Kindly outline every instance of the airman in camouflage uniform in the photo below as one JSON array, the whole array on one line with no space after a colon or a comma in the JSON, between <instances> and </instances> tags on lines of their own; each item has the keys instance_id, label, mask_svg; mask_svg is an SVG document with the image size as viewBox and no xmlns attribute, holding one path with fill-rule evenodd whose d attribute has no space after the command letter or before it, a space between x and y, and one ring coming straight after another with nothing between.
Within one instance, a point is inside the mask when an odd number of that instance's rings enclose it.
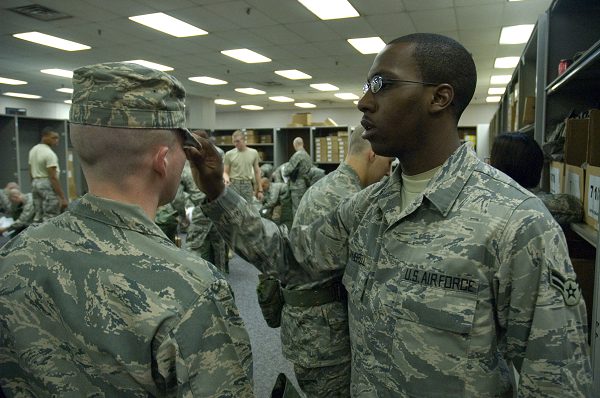
<instances>
[{"instance_id":1,"label":"airman in camouflage uniform","mask_svg":"<svg viewBox=\"0 0 600 398\"><path fill-rule=\"evenodd\" d=\"M214 267L190 253L176 248L152 221L157 206L173 199L185 161L184 145L199 145L185 128L184 86L167 74L130 63L107 63L80 68L74 71L74 89L70 120L71 141L81 160L90 191L68 211L37 227L31 227L0 249L0 384L5 395L145 397L149 396L252 397L252 359L248 336L235 305L230 287Z\"/></svg>"},{"instance_id":2,"label":"airman in camouflage uniform","mask_svg":"<svg viewBox=\"0 0 600 398\"><path fill-rule=\"evenodd\" d=\"M284 205L288 202L289 195L288 192L288 187L286 183L271 182L266 178L262 178L261 183L265 195L262 203L261 214L279 224L282 222L282 214ZM289 227L291 228L292 217L289 221Z\"/></svg>"},{"instance_id":3,"label":"airman in camouflage uniform","mask_svg":"<svg viewBox=\"0 0 600 398\"><path fill-rule=\"evenodd\" d=\"M344 289L341 285L342 269L311 274L304 269L291 254L289 247L268 247L278 253L267 253L262 241L253 239L251 229L230 225L228 212L222 212L220 206L209 203L201 206L226 239L240 255L256 266L265 274L277 274L284 286L283 293L285 300L281 317L281 336L284 356L293 363L298 383L308 397L349 397L350 379L350 350L346 306ZM328 214L342 199L379 180L389 172L391 159L374 155L368 142L361 138L362 128L357 128L352 137L347 158L339 167L308 190L302 200L293 224L306 225ZM237 197L228 189L228 195ZM279 264L276 260L283 260L285 264ZM258 236L263 235L257 230ZM237 232L244 233L241 237Z\"/></svg>"},{"instance_id":4,"label":"airman in camouflage uniform","mask_svg":"<svg viewBox=\"0 0 600 398\"><path fill-rule=\"evenodd\" d=\"M557 396L589 396L591 377L585 308L570 260L562 232L539 199L509 178L479 160L468 145L459 147L455 125L474 92L477 76L471 56L459 43L440 35L414 34L391 41L376 57L358 107L364 114L362 122L375 153L396 154L402 167L386 182L369 187L338 207L331 216L308 227L291 231L296 256L316 272L346 264L343 282L348 292L350 332L353 352L352 394L356 396L512 396L514 391L509 378L512 363L520 374L518 393L524 397ZM424 189L412 192L408 185L417 186L422 179Z\"/></svg>"},{"instance_id":5,"label":"airman in camouflage uniform","mask_svg":"<svg viewBox=\"0 0 600 398\"><path fill-rule=\"evenodd\" d=\"M295 215L301 199L308 187L310 182L309 177L310 169L314 166L311 158L304 148L304 144L302 138L296 137L293 142L294 148L296 151L291 157L288 162L288 164L282 171L283 176L289 178L288 183L290 195L292 203L292 213Z\"/></svg>"},{"instance_id":6,"label":"airman in camouflage uniform","mask_svg":"<svg viewBox=\"0 0 600 398\"><path fill-rule=\"evenodd\" d=\"M456 131L457 121L472 97L477 80L473 59L460 44L444 36L420 33L401 37L389 43L376 57L358 107L364 113L362 124L375 153L398 157L400 165L388 180L368 187L342 203L332 213L308 226L293 227L287 241L285 231L254 215L246 205L219 185L216 171L206 195L223 214L220 218L251 243L255 247L261 247L273 267L284 270L290 255L314 274L344 269L343 283L348 293L349 330L352 353L352 396L437 397L458 396L481 397L512 397L516 387L520 397L590 397L591 370L587 340L586 310L561 229L538 198L502 173L479 160L468 144L461 146ZM510 379L513 364L520 376L518 386L512 386ZM290 246L294 253L284 252Z\"/></svg>"},{"instance_id":7,"label":"airman in camouflage uniform","mask_svg":"<svg viewBox=\"0 0 600 398\"><path fill-rule=\"evenodd\" d=\"M311 186L315 184L315 183L326 175L326 171L322 169L314 166L310 168L308 179L309 182L309 186Z\"/></svg>"},{"instance_id":8,"label":"airman in camouflage uniform","mask_svg":"<svg viewBox=\"0 0 600 398\"><path fill-rule=\"evenodd\" d=\"M4 228L0 228L0 235L6 231L15 231L14 234L19 233L26 228L33 222L35 211L33 203L32 194L23 194L18 188L13 188L8 191L8 197L10 205L8 215L15 221L8 227Z\"/></svg>"}]
</instances>

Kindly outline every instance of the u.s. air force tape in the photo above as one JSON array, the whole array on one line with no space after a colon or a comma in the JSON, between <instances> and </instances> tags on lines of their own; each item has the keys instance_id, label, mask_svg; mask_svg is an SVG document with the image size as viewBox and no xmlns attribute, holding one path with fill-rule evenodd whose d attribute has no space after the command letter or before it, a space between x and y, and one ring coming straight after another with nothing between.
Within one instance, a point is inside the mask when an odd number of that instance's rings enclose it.
<instances>
[{"instance_id":1,"label":"u.s. air force tape","mask_svg":"<svg viewBox=\"0 0 600 398\"><path fill-rule=\"evenodd\" d=\"M550 284L560 292L564 298L565 304L569 306L573 306L579 303L581 296L581 290L577 282L570 278L566 278L556 270L551 270L550 280Z\"/></svg>"}]
</instances>

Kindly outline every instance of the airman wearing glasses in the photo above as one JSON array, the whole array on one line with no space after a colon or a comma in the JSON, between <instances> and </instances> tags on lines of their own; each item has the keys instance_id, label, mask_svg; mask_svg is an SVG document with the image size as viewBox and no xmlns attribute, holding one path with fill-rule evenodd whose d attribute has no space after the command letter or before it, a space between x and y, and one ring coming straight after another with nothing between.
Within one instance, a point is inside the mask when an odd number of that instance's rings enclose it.
<instances>
[{"instance_id":1,"label":"airman wearing glasses","mask_svg":"<svg viewBox=\"0 0 600 398\"><path fill-rule=\"evenodd\" d=\"M585 308L561 230L539 199L502 173L477 158L469 143L461 145L457 131L458 120L474 94L477 78L473 57L457 41L440 35L419 33L401 37L390 42L376 57L367 77L366 91L358 103L366 138L377 155L397 157L400 164L389 179L368 187L341 203L332 213L307 226L293 227L289 236L263 223L262 232L266 253L273 253L282 240L290 239L297 261L314 273L344 268L343 282L348 294L348 310L352 360L352 396L437 397L512 397L516 388L520 397L590 397L591 377ZM249 230L258 229L249 213L237 206L234 211L226 210L231 222ZM208 196L223 209L228 198L216 189ZM520 375L518 385L511 382L514 367Z\"/></svg>"}]
</instances>

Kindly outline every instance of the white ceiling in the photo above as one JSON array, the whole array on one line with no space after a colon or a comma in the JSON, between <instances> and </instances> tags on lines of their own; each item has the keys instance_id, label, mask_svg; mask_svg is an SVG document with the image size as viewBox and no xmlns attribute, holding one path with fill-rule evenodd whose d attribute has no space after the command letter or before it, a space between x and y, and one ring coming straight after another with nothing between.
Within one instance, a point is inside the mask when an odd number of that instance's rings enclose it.
<instances>
[{"instance_id":1,"label":"white ceiling","mask_svg":"<svg viewBox=\"0 0 600 398\"><path fill-rule=\"evenodd\" d=\"M40 69L57 68L73 70L79 66L101 62L143 59L174 67L172 74L184 84L189 94L212 98L222 98L238 101L236 106L217 106L218 111L240 110L239 105L250 104L259 105L269 109L299 109L288 103L283 104L268 100L269 96L289 96L300 102L313 102L320 108L353 107L353 103L336 98L332 92L325 93L312 89L309 84L326 82L339 86L341 92L350 92L360 95L362 84L375 55L361 55L345 40L351 38L379 36L386 42L402 35L417 32L441 33L457 39L472 53L477 66L478 83L473 103L485 103L491 74L512 74L512 70L495 70L493 66L495 57L521 55L524 45L498 45L501 27L536 22L538 15L547 9L552 0L525 0L517 3L504 0L349 0L361 16L356 18L321 21L296 0L39 0L1 0L0 8L0 77L28 81L28 85L14 86L0 84L0 92L13 91L41 95L43 100L58 102L68 99L70 95L54 91L61 87L71 87L70 79L41 74ZM130 21L127 17L161 11L207 31L209 35L187 38L176 38ZM92 46L91 50L68 52L16 39L11 35L30 31L37 31ZM7 8L38 4L72 16L68 19L46 22L17 14ZM223 55L219 51L236 48L248 48L272 59L270 63L246 64ZM289 80L273 73L281 69L298 69L312 76L311 80ZM202 75L225 80L230 83L223 86L209 86L189 81L188 77ZM267 95L251 96L235 92L238 87L253 87L266 91Z\"/></svg>"}]
</instances>

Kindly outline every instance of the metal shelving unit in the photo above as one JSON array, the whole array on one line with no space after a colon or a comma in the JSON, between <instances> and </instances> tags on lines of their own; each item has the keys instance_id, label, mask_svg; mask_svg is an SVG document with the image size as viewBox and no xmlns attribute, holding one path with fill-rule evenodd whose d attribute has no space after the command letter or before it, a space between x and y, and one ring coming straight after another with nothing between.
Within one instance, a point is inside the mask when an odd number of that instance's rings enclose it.
<instances>
[{"instance_id":1,"label":"metal shelving unit","mask_svg":"<svg viewBox=\"0 0 600 398\"><path fill-rule=\"evenodd\" d=\"M532 133L538 144L543 145L559 123L572 113L578 113L594 108L600 108L600 23L600 3L596 0L554 0L547 11L539 17L535 28L509 84L496 113L490 123L490 146L495 135L508 130L509 96L518 89L519 103L524 96L535 95L535 121L533 125L518 125L518 131ZM595 251L593 301L585 304L592 310L591 341L592 364L594 377L594 396L600 396L600 255L597 249L600 244L600 233L585 223L571 224L571 230L585 241L592 253ZM574 59L565 72L559 75L558 66L561 60ZM548 190L548 174L546 169L542 177L542 189ZM522 111L521 104L518 111Z\"/></svg>"}]
</instances>

